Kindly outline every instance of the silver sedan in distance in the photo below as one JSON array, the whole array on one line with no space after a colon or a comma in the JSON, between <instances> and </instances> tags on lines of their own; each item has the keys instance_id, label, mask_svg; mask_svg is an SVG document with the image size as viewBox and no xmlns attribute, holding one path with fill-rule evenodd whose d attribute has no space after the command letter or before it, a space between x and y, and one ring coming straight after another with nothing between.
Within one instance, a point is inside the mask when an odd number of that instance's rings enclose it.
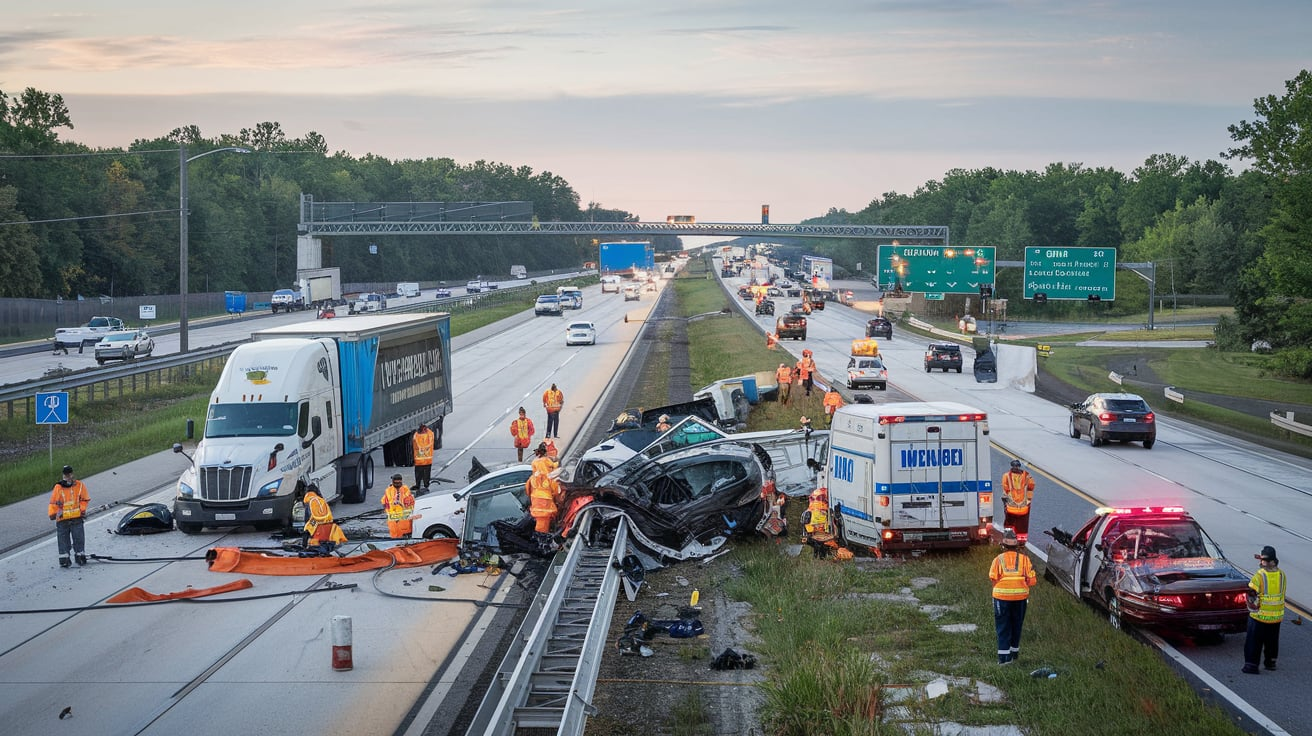
<instances>
[{"instance_id":1,"label":"silver sedan in distance","mask_svg":"<svg viewBox=\"0 0 1312 736\"><path fill-rule=\"evenodd\" d=\"M98 364L103 365L108 360L131 360L141 357L149 357L152 353L155 345L153 339L143 330L123 330L107 333L94 347L94 355Z\"/></svg>"}]
</instances>

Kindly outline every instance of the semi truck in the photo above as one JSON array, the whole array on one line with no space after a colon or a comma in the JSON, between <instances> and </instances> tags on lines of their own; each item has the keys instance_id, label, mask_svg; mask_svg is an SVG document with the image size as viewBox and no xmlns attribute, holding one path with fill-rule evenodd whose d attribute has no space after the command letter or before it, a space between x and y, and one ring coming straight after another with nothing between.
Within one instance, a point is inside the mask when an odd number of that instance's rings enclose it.
<instances>
[{"instance_id":1,"label":"semi truck","mask_svg":"<svg viewBox=\"0 0 1312 736\"><path fill-rule=\"evenodd\" d=\"M340 268L297 269L297 286L302 292L304 302L307 308L316 308L335 305L342 303L342 293L340 273Z\"/></svg>"},{"instance_id":2,"label":"semi truck","mask_svg":"<svg viewBox=\"0 0 1312 736\"><path fill-rule=\"evenodd\" d=\"M881 554L890 550L964 547L987 542L993 507L988 420L986 412L955 402L902 402L883 404L852 404L838 408L832 418L830 455L823 482L828 491L838 535L844 544L865 547Z\"/></svg>"},{"instance_id":3,"label":"semi truck","mask_svg":"<svg viewBox=\"0 0 1312 736\"><path fill-rule=\"evenodd\" d=\"M601 243L599 247L599 270L601 275L616 275L630 277L637 272L651 272L655 266L654 248L650 242L623 242Z\"/></svg>"},{"instance_id":4,"label":"semi truck","mask_svg":"<svg viewBox=\"0 0 1312 736\"><path fill-rule=\"evenodd\" d=\"M204 527L254 526L264 529L292 529L303 489L315 482L326 499L361 504L374 483L374 451L381 448L385 466L412 465L411 436L421 422L433 429L440 449L443 419L452 409L449 313L432 314L372 315L296 323L259 331L232 352L209 400L203 435L178 482L172 513L179 530L198 534ZM181 443L173 451L185 454Z\"/></svg>"}]
</instances>

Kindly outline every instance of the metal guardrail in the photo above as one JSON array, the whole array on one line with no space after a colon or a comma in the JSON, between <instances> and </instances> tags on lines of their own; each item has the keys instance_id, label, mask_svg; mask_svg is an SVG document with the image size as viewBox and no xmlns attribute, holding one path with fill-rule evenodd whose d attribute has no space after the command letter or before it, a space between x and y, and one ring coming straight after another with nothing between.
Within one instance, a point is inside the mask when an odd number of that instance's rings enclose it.
<instances>
[{"instance_id":1,"label":"metal guardrail","mask_svg":"<svg viewBox=\"0 0 1312 736\"><path fill-rule=\"evenodd\" d=\"M19 413L16 407L21 403L25 405L24 411L29 417L34 409L35 394L39 392L66 391L70 392L70 403L77 401L85 391L85 399L93 399L98 395L109 396L111 384L132 381L134 390L136 378L142 374L146 374L144 381L146 387L150 386L149 374L165 371L175 371L201 363L226 358L239 343L229 343L223 345L194 350L185 353L128 362L109 368L88 368L73 372L0 387L0 406L4 407L5 418L13 418ZM102 384L105 388L98 392L95 387Z\"/></svg>"},{"instance_id":2,"label":"metal guardrail","mask_svg":"<svg viewBox=\"0 0 1312 736\"><path fill-rule=\"evenodd\" d=\"M1269 413L1270 421L1279 428L1305 436L1312 436L1312 425L1303 424L1295 421L1295 413L1291 411L1287 411L1283 413L1274 411Z\"/></svg>"},{"instance_id":3,"label":"metal guardrail","mask_svg":"<svg viewBox=\"0 0 1312 736\"><path fill-rule=\"evenodd\" d=\"M514 648L503 662L466 733L471 735L510 736L522 729L550 729L565 735L582 735L588 715L596 712L592 705L598 671L620 585L619 565L628 548L627 521L621 520L609 550L587 544L591 523L600 523L596 516L588 513L557 572L549 592L535 602L516 638L525 643L516 660Z\"/></svg>"}]
</instances>

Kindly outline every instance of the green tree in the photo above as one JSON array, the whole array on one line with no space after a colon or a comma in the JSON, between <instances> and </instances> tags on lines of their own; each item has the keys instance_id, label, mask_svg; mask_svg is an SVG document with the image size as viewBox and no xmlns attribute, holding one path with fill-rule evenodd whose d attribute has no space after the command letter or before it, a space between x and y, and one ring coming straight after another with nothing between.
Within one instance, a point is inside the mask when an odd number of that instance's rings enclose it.
<instances>
[{"instance_id":1,"label":"green tree","mask_svg":"<svg viewBox=\"0 0 1312 736\"><path fill-rule=\"evenodd\" d=\"M41 293L40 260L37 254L38 240L28 224L0 225L0 297L36 297ZM24 218L17 208L17 192L13 186L0 186L0 222L17 223Z\"/></svg>"}]
</instances>

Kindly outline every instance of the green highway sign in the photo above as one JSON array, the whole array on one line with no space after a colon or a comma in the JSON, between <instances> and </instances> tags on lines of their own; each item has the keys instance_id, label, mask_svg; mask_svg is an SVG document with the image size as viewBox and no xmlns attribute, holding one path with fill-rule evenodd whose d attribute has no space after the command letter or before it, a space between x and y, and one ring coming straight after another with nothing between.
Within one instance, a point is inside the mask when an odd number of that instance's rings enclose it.
<instances>
[{"instance_id":1,"label":"green highway sign","mask_svg":"<svg viewBox=\"0 0 1312 736\"><path fill-rule=\"evenodd\" d=\"M945 294L942 292L938 292L934 293L926 293L922 296L926 300L932 301L945 299Z\"/></svg>"},{"instance_id":2,"label":"green highway sign","mask_svg":"<svg viewBox=\"0 0 1312 736\"><path fill-rule=\"evenodd\" d=\"M903 291L939 294L978 294L981 284L993 285L995 276L995 247L965 248L937 245L878 245L879 282L881 287L887 291L893 290L900 284Z\"/></svg>"},{"instance_id":3,"label":"green highway sign","mask_svg":"<svg viewBox=\"0 0 1312 736\"><path fill-rule=\"evenodd\" d=\"M1045 294L1047 299L1088 300L1091 296L1106 301L1115 300L1116 249L1110 248L1068 247L1026 247L1025 252L1025 271L1023 285L1023 297L1030 300L1037 294Z\"/></svg>"}]
</instances>

